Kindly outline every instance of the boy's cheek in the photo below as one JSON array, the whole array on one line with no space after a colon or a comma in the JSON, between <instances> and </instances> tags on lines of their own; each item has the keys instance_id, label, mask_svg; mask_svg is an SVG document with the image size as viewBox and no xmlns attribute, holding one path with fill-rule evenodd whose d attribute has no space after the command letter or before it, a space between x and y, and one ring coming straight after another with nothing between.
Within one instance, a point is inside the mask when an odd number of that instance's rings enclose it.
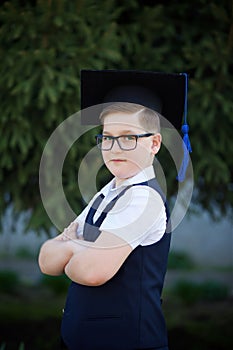
<instances>
[{"instance_id":1,"label":"boy's cheek","mask_svg":"<svg viewBox=\"0 0 233 350\"><path fill-rule=\"evenodd\" d=\"M105 163L108 161L110 160L108 159L110 159L108 154L105 153L107 152L102 152L102 157Z\"/></svg>"}]
</instances>

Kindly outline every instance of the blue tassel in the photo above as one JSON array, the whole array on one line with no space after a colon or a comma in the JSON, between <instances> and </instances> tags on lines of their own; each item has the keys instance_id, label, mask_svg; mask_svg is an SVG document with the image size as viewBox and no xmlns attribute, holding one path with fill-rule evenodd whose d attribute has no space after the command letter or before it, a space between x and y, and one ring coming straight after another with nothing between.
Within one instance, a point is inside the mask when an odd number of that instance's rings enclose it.
<instances>
[{"instance_id":1,"label":"blue tassel","mask_svg":"<svg viewBox=\"0 0 233 350\"><path fill-rule=\"evenodd\" d=\"M189 128L188 124L184 124L182 127L183 137L183 158L182 163L180 169L178 173L177 179L179 182L183 182L185 179L186 172L189 162L189 153L193 152L192 151L188 133L189 129Z\"/></svg>"},{"instance_id":2,"label":"blue tassel","mask_svg":"<svg viewBox=\"0 0 233 350\"><path fill-rule=\"evenodd\" d=\"M184 123L181 130L183 134L183 143L182 141L183 147L183 158L181 166L178 173L177 180L180 182L184 182L186 173L189 162L189 155L192 151L188 133L189 131L189 127L187 123L187 105L188 85L188 76L185 72L181 74L185 76L185 96L184 115Z\"/></svg>"}]
</instances>

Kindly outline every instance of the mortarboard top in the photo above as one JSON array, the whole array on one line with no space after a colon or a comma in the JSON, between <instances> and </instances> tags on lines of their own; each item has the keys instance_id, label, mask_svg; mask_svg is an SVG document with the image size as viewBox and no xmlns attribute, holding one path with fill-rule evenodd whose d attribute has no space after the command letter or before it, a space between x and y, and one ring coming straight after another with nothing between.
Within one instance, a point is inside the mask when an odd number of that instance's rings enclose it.
<instances>
[{"instance_id":1,"label":"mortarboard top","mask_svg":"<svg viewBox=\"0 0 233 350\"><path fill-rule=\"evenodd\" d=\"M187 122L187 107L188 75L185 73L167 73L146 71L124 70L81 70L81 120L83 125L100 125L99 116L103 108L100 104L112 102L127 102L141 104L158 112L166 119L177 129L182 130L183 136L183 160L177 178L180 182L184 181L186 171L189 161L189 152L192 152L188 134L189 128ZM87 110L90 106L95 106L94 113ZM161 121L161 126L163 126L163 117Z\"/></svg>"},{"instance_id":2,"label":"mortarboard top","mask_svg":"<svg viewBox=\"0 0 233 350\"><path fill-rule=\"evenodd\" d=\"M102 109L101 104L109 102L128 102L140 104L152 109L158 112L173 125L176 129L180 130L182 123L186 98L187 98L185 89L186 79L185 74L174 74L158 72L126 70L81 70L81 98L82 120L82 124L86 124L99 125L99 115ZM95 111L97 113L85 113L84 109L95 105L99 105Z\"/></svg>"}]
</instances>

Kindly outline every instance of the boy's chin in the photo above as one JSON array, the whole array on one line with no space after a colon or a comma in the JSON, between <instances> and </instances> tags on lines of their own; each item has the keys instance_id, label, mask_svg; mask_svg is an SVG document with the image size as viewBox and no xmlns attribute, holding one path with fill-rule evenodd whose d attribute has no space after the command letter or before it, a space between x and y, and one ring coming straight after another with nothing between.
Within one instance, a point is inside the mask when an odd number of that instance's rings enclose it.
<instances>
[{"instance_id":1,"label":"boy's chin","mask_svg":"<svg viewBox=\"0 0 233 350\"><path fill-rule=\"evenodd\" d=\"M140 167L136 166L129 167L127 164L127 168L126 170L126 166L124 166L116 164L112 165L114 164L108 163L110 164L106 164L106 165L108 169L114 177L118 178L119 180L123 181L136 175L142 170Z\"/></svg>"},{"instance_id":2,"label":"boy's chin","mask_svg":"<svg viewBox=\"0 0 233 350\"><path fill-rule=\"evenodd\" d=\"M133 177L133 176L137 175L140 171L141 170L136 171L136 170L133 172L124 173L115 171L116 172L111 172L113 176L117 178L119 181L123 182L123 181Z\"/></svg>"}]
</instances>

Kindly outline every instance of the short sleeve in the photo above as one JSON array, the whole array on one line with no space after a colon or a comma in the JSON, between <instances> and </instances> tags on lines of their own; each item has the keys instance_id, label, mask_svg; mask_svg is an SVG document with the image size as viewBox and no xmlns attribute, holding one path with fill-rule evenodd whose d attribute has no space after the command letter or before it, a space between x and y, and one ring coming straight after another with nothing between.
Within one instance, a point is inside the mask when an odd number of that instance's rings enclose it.
<instances>
[{"instance_id":1,"label":"short sleeve","mask_svg":"<svg viewBox=\"0 0 233 350\"><path fill-rule=\"evenodd\" d=\"M118 199L115 205L107 215L100 228L101 231L109 232L119 237L127 242L133 249L140 244L143 245L153 244L161 238L165 231L166 227L166 216L165 207L162 199L158 192L148 186L139 185L137 186L133 186L128 190L127 190L123 196Z\"/></svg>"}]
</instances>

